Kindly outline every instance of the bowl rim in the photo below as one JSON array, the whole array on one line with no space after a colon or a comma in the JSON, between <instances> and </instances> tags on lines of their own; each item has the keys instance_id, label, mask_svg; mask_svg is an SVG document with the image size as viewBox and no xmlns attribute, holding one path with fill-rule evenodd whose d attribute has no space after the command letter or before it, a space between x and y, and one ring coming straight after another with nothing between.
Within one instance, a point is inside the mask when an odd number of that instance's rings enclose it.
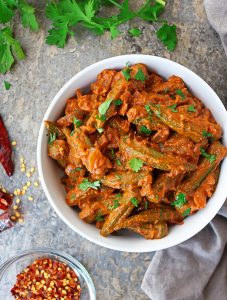
<instances>
[{"instance_id":1,"label":"bowl rim","mask_svg":"<svg viewBox=\"0 0 227 300\"><path fill-rule=\"evenodd\" d=\"M52 255L57 257L55 258L60 260L58 261L62 261L66 263L70 268L75 269L78 274L83 278L86 283L88 292L89 292L89 300L96 300L96 290L92 279L90 275L86 269L79 261L69 254L63 251L55 249L49 248L33 248L33 249L21 251L21 252L9 258L4 262L0 265L0 283L2 282L1 281L4 276L4 274L7 270L9 268L15 263L21 259L36 254L41 256L42 255Z\"/></svg>"},{"instance_id":2,"label":"bowl rim","mask_svg":"<svg viewBox=\"0 0 227 300\"><path fill-rule=\"evenodd\" d=\"M51 196L46 185L43 173L43 169L41 155L42 140L45 130L44 121L47 120L54 107L58 101L60 97L71 85L74 82L79 78L91 70L96 68L98 66L112 61L117 63L118 59L122 59L124 61L129 61L133 58L138 58L142 64L143 63L143 59L150 58L155 60L159 60L168 62L176 65L184 71L189 74L189 73L195 78L203 82L207 89L211 90L216 98L218 104L221 108L226 116L226 121L227 119L227 112L222 102L211 86L206 83L201 77L191 70L183 65L169 59L157 56L140 54L127 54L123 55L115 56L101 60L90 65L80 71L76 74L64 84L55 96L49 105L47 109L41 124L38 137L37 150L37 162L39 175L42 186L47 197L50 203L59 217L74 231L83 237L92 242L98 245L109 249L127 252L142 252L142 253L155 251L165 249L180 244L185 241L189 239L195 235L199 232L207 225L208 225L218 212L224 203L227 196L227 189L222 201L217 202L216 210L209 212L205 221L199 223L193 231L192 229L190 233L176 240L171 240L165 247L161 246L151 247L153 249L139 249L136 247L132 249L128 249L127 246L114 246L110 243L105 243L82 231L78 228L73 225L58 208ZM222 128L224 132L227 132L227 121L226 122L224 128Z\"/></svg>"}]
</instances>

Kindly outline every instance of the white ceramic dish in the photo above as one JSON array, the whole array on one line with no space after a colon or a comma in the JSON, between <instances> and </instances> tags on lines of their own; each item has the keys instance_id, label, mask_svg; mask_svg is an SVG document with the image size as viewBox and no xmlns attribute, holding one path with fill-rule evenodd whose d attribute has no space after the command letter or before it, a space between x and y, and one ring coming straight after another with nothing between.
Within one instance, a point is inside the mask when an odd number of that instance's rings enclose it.
<instances>
[{"instance_id":1,"label":"white ceramic dish","mask_svg":"<svg viewBox=\"0 0 227 300\"><path fill-rule=\"evenodd\" d=\"M192 216L188 217L183 225L177 226L172 226L169 233L165 238L158 240L145 240L144 238L129 232L125 232L123 236L109 236L107 239L101 236L98 229L94 226L87 224L80 220L78 214L65 203L65 191L60 182L61 173L57 165L47 154L47 139L46 132L43 121L39 133L37 150L38 168L40 177L43 188L49 201L59 216L66 224L80 235L97 244L105 247L121 251L134 252L148 252L167 248L178 244L188 239L193 236L206 226L215 216L223 204L227 196L226 180L227 174L227 158L222 162L220 175L218 184L215 192L208 202L206 207ZM218 96L208 84L196 74L185 67L172 61L159 57L144 55L125 55L106 59L96 63L86 68L78 73L63 86L54 98L45 114L44 119L53 121L60 117L64 110L66 99L73 96L77 88L85 88L95 81L97 75L104 69L122 69L128 61L132 64L141 63L146 64L150 69L155 71L162 76L166 78L173 74L182 77L185 82L194 95L201 99L206 106L212 111L213 115L223 129L223 143L227 147L227 111Z\"/></svg>"}]
</instances>

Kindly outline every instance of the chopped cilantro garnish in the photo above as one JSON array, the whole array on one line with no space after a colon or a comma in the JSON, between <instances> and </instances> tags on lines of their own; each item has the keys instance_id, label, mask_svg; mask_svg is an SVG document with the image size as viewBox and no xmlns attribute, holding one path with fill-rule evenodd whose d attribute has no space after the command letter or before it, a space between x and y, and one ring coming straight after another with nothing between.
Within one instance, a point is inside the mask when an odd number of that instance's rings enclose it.
<instances>
[{"instance_id":1,"label":"chopped cilantro garnish","mask_svg":"<svg viewBox=\"0 0 227 300\"><path fill-rule=\"evenodd\" d=\"M183 217L185 217L189 215L191 211L191 208L187 208L182 214Z\"/></svg>"},{"instance_id":2,"label":"chopped cilantro garnish","mask_svg":"<svg viewBox=\"0 0 227 300\"><path fill-rule=\"evenodd\" d=\"M186 97L184 93L183 94L182 90L178 89L175 91L176 93L177 94L183 99L187 98Z\"/></svg>"},{"instance_id":3,"label":"chopped cilantro garnish","mask_svg":"<svg viewBox=\"0 0 227 300\"><path fill-rule=\"evenodd\" d=\"M5 81L4 80L4 85L6 90L9 90L11 86L11 84L9 82Z\"/></svg>"},{"instance_id":4,"label":"chopped cilantro garnish","mask_svg":"<svg viewBox=\"0 0 227 300\"><path fill-rule=\"evenodd\" d=\"M116 174L115 173L115 177L120 180L122 177L120 175Z\"/></svg>"},{"instance_id":5,"label":"chopped cilantro garnish","mask_svg":"<svg viewBox=\"0 0 227 300\"><path fill-rule=\"evenodd\" d=\"M102 215L101 211L99 211L95 218L95 221L103 221L104 219L103 215Z\"/></svg>"},{"instance_id":6,"label":"chopped cilantro garnish","mask_svg":"<svg viewBox=\"0 0 227 300\"><path fill-rule=\"evenodd\" d=\"M129 165L130 167L134 172L138 172L142 167L144 163L141 159L137 158L133 158L129 160Z\"/></svg>"},{"instance_id":7,"label":"chopped cilantro garnish","mask_svg":"<svg viewBox=\"0 0 227 300\"><path fill-rule=\"evenodd\" d=\"M177 104L177 103L174 104L170 106L167 107L170 108L172 112L178 112L177 108L176 110Z\"/></svg>"},{"instance_id":8,"label":"chopped cilantro garnish","mask_svg":"<svg viewBox=\"0 0 227 300\"><path fill-rule=\"evenodd\" d=\"M134 77L136 80L140 81L145 82L146 78L146 77L142 70L139 68L137 72Z\"/></svg>"},{"instance_id":9,"label":"chopped cilantro garnish","mask_svg":"<svg viewBox=\"0 0 227 300\"><path fill-rule=\"evenodd\" d=\"M213 135L213 134L208 132L205 130L203 130L202 133L203 137L212 137Z\"/></svg>"},{"instance_id":10,"label":"chopped cilantro garnish","mask_svg":"<svg viewBox=\"0 0 227 300\"><path fill-rule=\"evenodd\" d=\"M136 207L138 207L138 200L134 197L130 199L130 202Z\"/></svg>"},{"instance_id":11,"label":"chopped cilantro garnish","mask_svg":"<svg viewBox=\"0 0 227 300\"><path fill-rule=\"evenodd\" d=\"M77 167L76 169L75 167L75 171L81 171L83 169L81 167Z\"/></svg>"},{"instance_id":12,"label":"chopped cilantro garnish","mask_svg":"<svg viewBox=\"0 0 227 300\"><path fill-rule=\"evenodd\" d=\"M113 148L111 148L111 154L113 160L115 157L115 152Z\"/></svg>"},{"instance_id":13,"label":"chopped cilantro garnish","mask_svg":"<svg viewBox=\"0 0 227 300\"><path fill-rule=\"evenodd\" d=\"M200 150L201 155L207 159L208 159L211 164L216 161L216 155L212 154L208 154L205 150L205 149L201 147Z\"/></svg>"},{"instance_id":14,"label":"chopped cilantro garnish","mask_svg":"<svg viewBox=\"0 0 227 300\"><path fill-rule=\"evenodd\" d=\"M123 196L122 195L121 193L117 193L116 195L115 193L115 198L119 198Z\"/></svg>"},{"instance_id":15,"label":"chopped cilantro garnish","mask_svg":"<svg viewBox=\"0 0 227 300\"><path fill-rule=\"evenodd\" d=\"M123 101L122 103L122 100L118 99L116 100L113 101L113 102L115 106L119 106L122 105Z\"/></svg>"},{"instance_id":16,"label":"chopped cilantro garnish","mask_svg":"<svg viewBox=\"0 0 227 300\"><path fill-rule=\"evenodd\" d=\"M87 179L85 179L82 181L83 182L79 184L79 189L84 190L82 191L86 191L90 188L94 188L92 189L98 190L99 187L100 189L101 181L97 180L98 181L91 182Z\"/></svg>"},{"instance_id":17,"label":"chopped cilantro garnish","mask_svg":"<svg viewBox=\"0 0 227 300\"><path fill-rule=\"evenodd\" d=\"M177 41L176 29L176 25L170 25L166 23L168 22L164 22L163 24L156 33L157 37L161 40L164 45L169 51L173 51L176 47Z\"/></svg>"},{"instance_id":18,"label":"chopped cilantro garnish","mask_svg":"<svg viewBox=\"0 0 227 300\"><path fill-rule=\"evenodd\" d=\"M145 126L143 124L140 128L140 132L146 134L151 134L152 132L153 131L149 129Z\"/></svg>"},{"instance_id":19,"label":"chopped cilantro garnish","mask_svg":"<svg viewBox=\"0 0 227 300\"><path fill-rule=\"evenodd\" d=\"M56 132L53 133L49 132L49 135L48 144L50 144L54 142L56 140L57 136Z\"/></svg>"},{"instance_id":20,"label":"chopped cilantro garnish","mask_svg":"<svg viewBox=\"0 0 227 300\"><path fill-rule=\"evenodd\" d=\"M121 163L120 159L116 159L116 162L118 166L121 166Z\"/></svg>"},{"instance_id":21,"label":"chopped cilantro garnish","mask_svg":"<svg viewBox=\"0 0 227 300\"><path fill-rule=\"evenodd\" d=\"M84 123L82 121L78 119L74 116L73 121L73 122L77 129L79 127Z\"/></svg>"},{"instance_id":22,"label":"chopped cilantro garnish","mask_svg":"<svg viewBox=\"0 0 227 300\"><path fill-rule=\"evenodd\" d=\"M145 105L145 108L148 113L149 116L152 116L152 112L149 105Z\"/></svg>"},{"instance_id":23,"label":"chopped cilantro garnish","mask_svg":"<svg viewBox=\"0 0 227 300\"><path fill-rule=\"evenodd\" d=\"M98 110L100 114L101 115L105 115L110 106L110 105L113 100L111 97L110 99L108 99L99 106Z\"/></svg>"},{"instance_id":24,"label":"chopped cilantro garnish","mask_svg":"<svg viewBox=\"0 0 227 300\"><path fill-rule=\"evenodd\" d=\"M130 69L128 66L125 70L122 70L122 73L127 81L129 81L130 78L131 80Z\"/></svg>"},{"instance_id":25,"label":"chopped cilantro garnish","mask_svg":"<svg viewBox=\"0 0 227 300\"><path fill-rule=\"evenodd\" d=\"M139 28L135 27L137 28L132 28L127 32L129 32L131 36L136 37L140 36L142 33L142 32Z\"/></svg>"},{"instance_id":26,"label":"chopped cilantro garnish","mask_svg":"<svg viewBox=\"0 0 227 300\"><path fill-rule=\"evenodd\" d=\"M179 208L183 206L186 202L187 203L186 197L185 194L180 192L176 197L176 200L171 203L171 206L174 206Z\"/></svg>"},{"instance_id":27,"label":"chopped cilantro garnish","mask_svg":"<svg viewBox=\"0 0 227 300\"><path fill-rule=\"evenodd\" d=\"M70 134L70 136L73 136L75 132L75 130L72 130Z\"/></svg>"},{"instance_id":28,"label":"chopped cilantro garnish","mask_svg":"<svg viewBox=\"0 0 227 300\"><path fill-rule=\"evenodd\" d=\"M148 204L149 204L147 200L145 203L145 210L149 209L148 208Z\"/></svg>"},{"instance_id":29,"label":"chopped cilantro garnish","mask_svg":"<svg viewBox=\"0 0 227 300\"><path fill-rule=\"evenodd\" d=\"M99 120L104 122L106 120L106 116L104 115L98 115L95 117Z\"/></svg>"},{"instance_id":30,"label":"chopped cilantro garnish","mask_svg":"<svg viewBox=\"0 0 227 300\"><path fill-rule=\"evenodd\" d=\"M119 207L120 203L119 205L119 201L120 200L116 199L113 201L113 205L109 206L109 209L114 210L112 209L117 209L115 208Z\"/></svg>"},{"instance_id":31,"label":"chopped cilantro garnish","mask_svg":"<svg viewBox=\"0 0 227 300\"><path fill-rule=\"evenodd\" d=\"M196 110L194 106L195 105L189 105L187 109L188 112L196 112Z\"/></svg>"},{"instance_id":32,"label":"chopped cilantro garnish","mask_svg":"<svg viewBox=\"0 0 227 300\"><path fill-rule=\"evenodd\" d=\"M101 133L104 131L103 128L97 128L97 130L100 134Z\"/></svg>"}]
</instances>

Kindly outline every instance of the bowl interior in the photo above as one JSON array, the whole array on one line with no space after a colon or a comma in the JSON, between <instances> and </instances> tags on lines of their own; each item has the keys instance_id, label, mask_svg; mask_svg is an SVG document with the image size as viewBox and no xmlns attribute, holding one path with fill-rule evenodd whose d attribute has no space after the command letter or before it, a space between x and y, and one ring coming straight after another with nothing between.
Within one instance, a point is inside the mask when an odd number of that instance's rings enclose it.
<instances>
[{"instance_id":1,"label":"bowl interior","mask_svg":"<svg viewBox=\"0 0 227 300\"><path fill-rule=\"evenodd\" d=\"M48 258L62 262L67 264L76 273L81 285L81 300L96 300L95 289L92 280L90 276L86 270L79 262L69 255L55 250L40 250L36 249L38 250L25 251L18 255L8 260L0 269L0 299L10 300L15 299L12 295L10 291L16 282L16 276L26 268L30 264L34 262L34 260L42 258Z\"/></svg>"},{"instance_id":2,"label":"bowl interior","mask_svg":"<svg viewBox=\"0 0 227 300\"><path fill-rule=\"evenodd\" d=\"M65 191L63 187L60 183L61 172L55 162L47 156L47 138L45 129L42 123L39 135L38 146L38 165L41 181L45 192L50 202L60 217L74 230L89 240L105 247L122 251L135 252L143 252L159 250L172 246L184 241L194 235L210 222L221 207L227 195L227 190L225 187L225 178L227 175L227 160L225 159L222 163L219 181L215 192L205 208L194 215L187 218L182 226L172 226L168 235L164 238L160 240L147 240L137 235L128 232L124 232L119 236L111 236L107 238L102 237L96 227L85 223L80 220L77 213L65 203ZM155 71L166 79L173 74L182 77L188 87L194 95L201 99L206 106L212 111L214 117L222 127L224 132L223 138L223 142L226 147L227 143L227 113L221 101L209 85L197 75L188 69L181 65L163 58L145 55L126 55L107 59L92 65L75 75L58 93L50 105L45 115L44 120L49 120L54 121L63 113L66 99L73 96L78 88L86 89L91 83L95 81L98 74L104 69L122 69L128 61L132 64L139 63L143 63L147 65L149 69Z\"/></svg>"}]
</instances>

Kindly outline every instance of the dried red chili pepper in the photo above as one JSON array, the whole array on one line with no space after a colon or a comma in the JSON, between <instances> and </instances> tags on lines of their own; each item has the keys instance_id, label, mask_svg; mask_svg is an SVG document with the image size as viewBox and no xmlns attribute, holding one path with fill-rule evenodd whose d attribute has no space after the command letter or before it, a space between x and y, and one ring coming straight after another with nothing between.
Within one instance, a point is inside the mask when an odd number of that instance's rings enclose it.
<instances>
[{"instance_id":1,"label":"dried red chili pepper","mask_svg":"<svg viewBox=\"0 0 227 300\"><path fill-rule=\"evenodd\" d=\"M8 210L12 204L12 198L13 198L10 194L3 192L0 188L0 209L3 210Z\"/></svg>"},{"instance_id":2,"label":"dried red chili pepper","mask_svg":"<svg viewBox=\"0 0 227 300\"><path fill-rule=\"evenodd\" d=\"M12 150L9 138L8 133L5 127L2 119L0 115L0 162L4 168L8 176L10 176L13 174L14 168L14 167L12 159Z\"/></svg>"}]
</instances>

